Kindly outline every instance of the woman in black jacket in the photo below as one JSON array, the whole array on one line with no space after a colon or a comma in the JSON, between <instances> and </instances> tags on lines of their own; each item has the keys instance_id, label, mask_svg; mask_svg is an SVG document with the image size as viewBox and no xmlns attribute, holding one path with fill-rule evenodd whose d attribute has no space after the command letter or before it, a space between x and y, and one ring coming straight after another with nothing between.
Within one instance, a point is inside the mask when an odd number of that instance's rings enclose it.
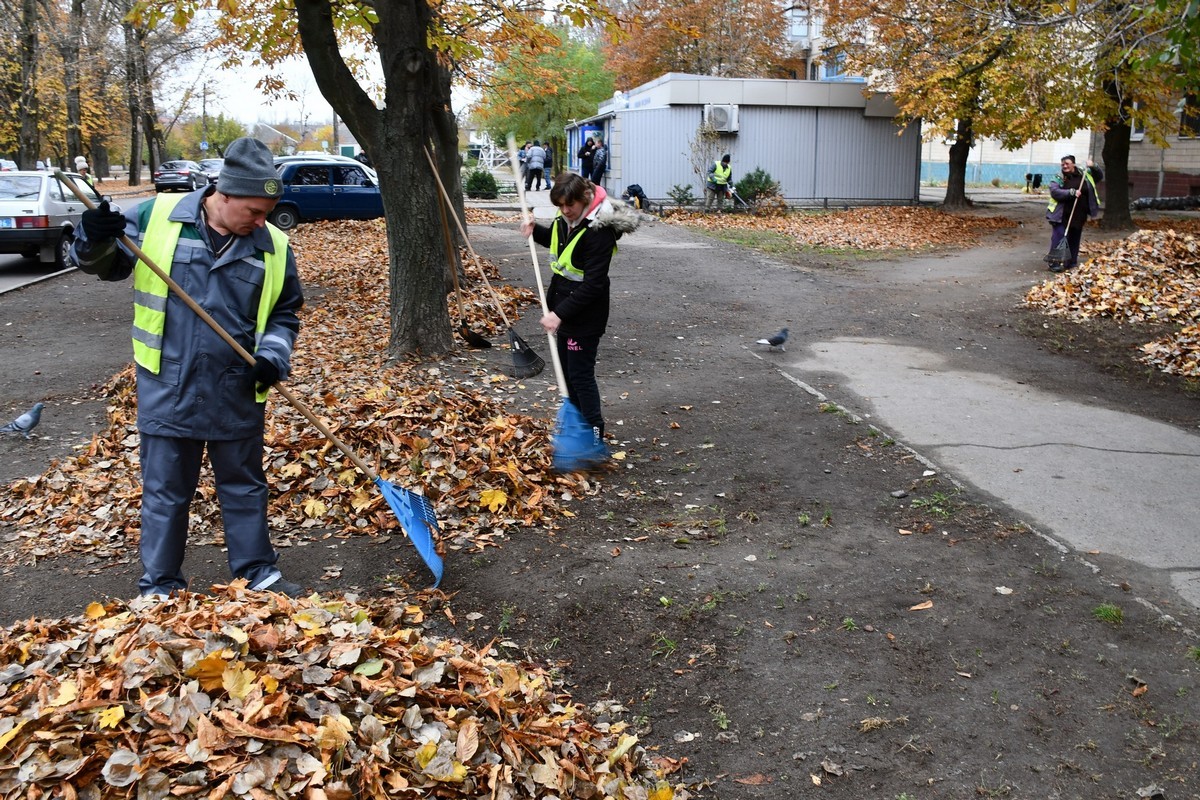
<instances>
[{"instance_id":1,"label":"woman in black jacket","mask_svg":"<svg viewBox=\"0 0 1200 800\"><path fill-rule=\"evenodd\" d=\"M556 344L567 382L569 398L592 427L599 443L603 436L604 426L600 395L595 376L595 363L600 340L606 329L609 313L610 280L609 269L620 235L637 229L638 213L624 203L609 200L604 189L577 175L563 173L555 178L549 199L559 210L549 226L536 224L530 219L522 223L521 234L550 249L552 277L547 292L548 313L539 321L546 331L556 335Z\"/></svg>"},{"instance_id":2,"label":"woman in black jacket","mask_svg":"<svg viewBox=\"0 0 1200 800\"><path fill-rule=\"evenodd\" d=\"M588 137L583 145L578 152L577 155L580 160L580 174L585 178L590 177L593 166L593 156L595 145L592 138Z\"/></svg>"}]
</instances>

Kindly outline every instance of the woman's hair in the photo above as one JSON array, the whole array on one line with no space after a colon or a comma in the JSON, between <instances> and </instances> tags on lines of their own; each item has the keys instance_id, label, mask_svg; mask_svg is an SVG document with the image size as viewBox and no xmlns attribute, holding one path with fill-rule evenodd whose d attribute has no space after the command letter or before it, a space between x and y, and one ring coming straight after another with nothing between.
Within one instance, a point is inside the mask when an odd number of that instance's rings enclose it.
<instances>
[{"instance_id":1,"label":"woman's hair","mask_svg":"<svg viewBox=\"0 0 1200 800\"><path fill-rule=\"evenodd\" d=\"M557 207L574 203L588 199L594 195L594 186L590 181L575 173L562 173L553 179L553 187L550 192L550 201Z\"/></svg>"},{"instance_id":2,"label":"woman's hair","mask_svg":"<svg viewBox=\"0 0 1200 800\"><path fill-rule=\"evenodd\" d=\"M587 137L585 144L590 144L594 143L592 137Z\"/></svg>"}]
</instances>

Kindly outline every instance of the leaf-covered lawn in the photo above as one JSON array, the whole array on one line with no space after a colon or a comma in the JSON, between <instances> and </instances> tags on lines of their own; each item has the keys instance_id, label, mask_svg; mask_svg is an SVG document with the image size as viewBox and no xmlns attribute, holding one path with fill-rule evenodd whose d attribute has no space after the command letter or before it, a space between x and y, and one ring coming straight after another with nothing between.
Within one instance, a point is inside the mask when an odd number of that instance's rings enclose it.
<instances>
[{"instance_id":1,"label":"leaf-covered lawn","mask_svg":"<svg viewBox=\"0 0 1200 800\"><path fill-rule=\"evenodd\" d=\"M1014 220L996 216L958 215L926 207L886 206L882 207L862 207L832 212L795 211L784 214L772 215L690 212L673 211L666 217L669 222L715 231L738 229L773 233L790 237L800 246L854 250L921 250L939 247L965 247L977 244L982 235L1018 226Z\"/></svg>"},{"instance_id":2,"label":"leaf-covered lawn","mask_svg":"<svg viewBox=\"0 0 1200 800\"><path fill-rule=\"evenodd\" d=\"M1178 324L1180 328L1143 345L1138 359L1167 373L1200 378L1200 242L1194 234L1177 232L1173 226L1159 229L1141 230L1123 239L1089 244L1086 252L1090 257L1077 268L1033 287L1025 297L1025 304L1045 313L1079 321L1097 318L1109 319L1119 324L1165 323Z\"/></svg>"},{"instance_id":3,"label":"leaf-covered lawn","mask_svg":"<svg viewBox=\"0 0 1200 800\"><path fill-rule=\"evenodd\" d=\"M388 481L422 492L435 502L446 550L484 547L508 529L558 519L571 499L596 490L585 478L553 473L548 447L558 395L548 392L544 416L510 412L505 400L513 396L517 383L508 376L453 359L436 368L415 363L385 364L384 353L388 338L386 241L383 220L309 224L298 229L292 239L308 294L319 299L306 305L288 386ZM43 473L18 481L0 492L0 521L17 529L20 550L34 558L77 551L103 558L127 556L139 530L140 491L133 370L131 366L108 386L109 428ZM277 541L314 527L347 533L400 534L397 522L381 493L280 396L267 403L266 460L271 494L270 523ZM192 514L192 540L203 542L219 535L220 521L214 486L206 471ZM489 297L464 286L467 322L474 331L502 340L503 327ZM511 320L533 297L530 291L497 286Z\"/></svg>"}]
</instances>

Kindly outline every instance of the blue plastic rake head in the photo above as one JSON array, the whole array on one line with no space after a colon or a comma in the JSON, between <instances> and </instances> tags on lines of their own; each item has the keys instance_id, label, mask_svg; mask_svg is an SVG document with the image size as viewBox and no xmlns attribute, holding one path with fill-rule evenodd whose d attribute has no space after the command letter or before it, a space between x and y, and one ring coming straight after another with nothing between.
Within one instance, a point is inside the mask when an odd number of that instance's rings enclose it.
<instances>
[{"instance_id":1,"label":"blue plastic rake head","mask_svg":"<svg viewBox=\"0 0 1200 800\"><path fill-rule=\"evenodd\" d=\"M375 482L397 518L403 530L435 578L432 586L437 587L442 579L444 567L442 559L436 552L433 536L439 529L434 508L427 498L415 492L403 488L376 477Z\"/></svg>"},{"instance_id":2,"label":"blue plastic rake head","mask_svg":"<svg viewBox=\"0 0 1200 800\"><path fill-rule=\"evenodd\" d=\"M580 412L570 400L563 398L556 420L556 427L552 442L554 468L560 472L567 472L590 469L607 461L609 457L608 448L596 435L591 425L587 423Z\"/></svg>"}]
</instances>

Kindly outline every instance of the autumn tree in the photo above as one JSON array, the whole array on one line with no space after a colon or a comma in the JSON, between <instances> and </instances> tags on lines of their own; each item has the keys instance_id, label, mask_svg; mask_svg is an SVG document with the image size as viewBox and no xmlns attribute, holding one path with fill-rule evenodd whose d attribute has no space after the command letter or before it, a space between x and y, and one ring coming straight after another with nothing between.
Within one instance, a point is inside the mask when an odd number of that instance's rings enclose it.
<instances>
[{"instance_id":1,"label":"autumn tree","mask_svg":"<svg viewBox=\"0 0 1200 800\"><path fill-rule=\"evenodd\" d=\"M951 139L945 207L966 207L965 178L969 154L978 136L995 137L1011 148L1036 138L1057 138L1072 133L1079 119L1061 112L1074 82L1071 76L1082 64L1063 64L1045 56L1064 44L1060 35L1047 28L1021 24L1010 16L1002 19L982 12L977 4L947 4L932 0L845 0L832 6L824 29L846 56L848 70L872 76L874 85L892 93L902 113L902 121L920 118L928 135Z\"/></svg>"},{"instance_id":2,"label":"autumn tree","mask_svg":"<svg viewBox=\"0 0 1200 800\"><path fill-rule=\"evenodd\" d=\"M557 157L564 154L565 142L563 131L569 120L591 116L600 103L612 96L614 86L613 75L604 67L604 58L598 46L573 38L565 27L553 30L558 43L533 52L525 48L498 64L475 109L478 118L495 141L503 142L509 133L515 133L520 140L537 138L552 143Z\"/></svg>"},{"instance_id":3,"label":"autumn tree","mask_svg":"<svg viewBox=\"0 0 1200 800\"><path fill-rule=\"evenodd\" d=\"M395 0L385 3L364 3L353 0L247 0L239 5L240 13L219 16L216 41L230 59L247 59L269 66L302 53L307 59L320 92L367 152L379 174L389 245L389 357L400 357L411 353L442 354L453 347L445 282L447 258L436 199L438 188L423 153L431 142L444 184L460 192L457 121L451 103L451 79L485 63L495 63L499 52L513 49L516 43L547 36L538 19L541 6L496 0L475 3L445 0ZM161 21L186 26L197 10L225 8L219 0L203 0L183 6L161 0L149 0L149 7ZM596 13L592 0L567 0L556 7L556 13L573 24L583 24ZM377 56L383 84L376 88L361 67L368 55ZM264 88L285 89L275 80Z\"/></svg>"},{"instance_id":4,"label":"autumn tree","mask_svg":"<svg viewBox=\"0 0 1200 800\"><path fill-rule=\"evenodd\" d=\"M619 34L611 38L605 49L608 66L616 75L617 88L627 90L655 79L669 72L736 78L784 76L780 69L789 59L784 6L772 0L698 0L682 3L671 0L625 0L611 6L614 14L622 20Z\"/></svg>"}]
</instances>

